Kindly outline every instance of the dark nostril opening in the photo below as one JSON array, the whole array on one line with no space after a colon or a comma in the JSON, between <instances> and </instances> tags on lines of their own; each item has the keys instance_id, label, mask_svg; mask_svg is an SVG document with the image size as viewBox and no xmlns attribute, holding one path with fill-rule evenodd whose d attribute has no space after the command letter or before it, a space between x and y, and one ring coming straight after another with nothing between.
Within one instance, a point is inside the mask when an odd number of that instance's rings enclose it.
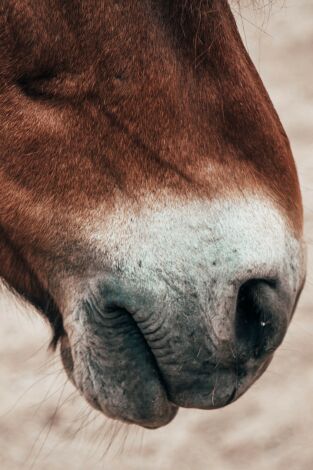
<instances>
[{"instance_id":1,"label":"dark nostril opening","mask_svg":"<svg viewBox=\"0 0 313 470\"><path fill-rule=\"evenodd\" d=\"M238 351L239 356L246 359L250 357L259 358L275 350L282 338L281 332L284 334L283 322L280 317L285 314L277 308L278 304L275 300L277 287L275 280L253 279L244 283L240 288L238 293L237 302L235 332Z\"/></svg>"}]
</instances>

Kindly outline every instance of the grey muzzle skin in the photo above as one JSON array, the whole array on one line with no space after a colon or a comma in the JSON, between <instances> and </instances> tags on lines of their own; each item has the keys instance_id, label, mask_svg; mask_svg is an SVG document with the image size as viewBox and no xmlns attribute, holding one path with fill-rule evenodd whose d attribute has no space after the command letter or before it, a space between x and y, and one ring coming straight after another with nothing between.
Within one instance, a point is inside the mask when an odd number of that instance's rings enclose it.
<instances>
[{"instance_id":1,"label":"grey muzzle skin","mask_svg":"<svg viewBox=\"0 0 313 470\"><path fill-rule=\"evenodd\" d=\"M80 370L77 378L73 375L73 380L91 404L112 417L138 423L147 427L157 427L173 418L178 406L207 409L222 407L237 399L265 369L269 363L275 350L281 342L287 330L290 301L283 291L279 291L273 280L251 280L244 283L233 296L228 295L229 315L233 317L232 330L226 320L223 335L215 334L209 322L204 322L205 316L198 312L200 321L194 321L197 298L194 294L187 310L186 296L181 297L184 309L182 314L174 318L169 314L164 317L164 310L148 310L149 301L142 298L137 308L126 309L122 302L121 287L116 293L107 286L100 286L97 297L90 292L77 312L82 332L79 350L83 357L76 356L72 361L88 361L88 367L82 379Z\"/></svg>"},{"instance_id":2,"label":"grey muzzle skin","mask_svg":"<svg viewBox=\"0 0 313 470\"><path fill-rule=\"evenodd\" d=\"M203 211L194 212L194 219L190 220L191 207L180 212L166 211L157 217L150 216L147 223L141 222L140 231L128 226L127 236L109 251L114 260L104 267L102 273L84 280L82 292L75 302L75 307L65 318L66 337L63 342L63 359L70 377L89 403L110 417L152 428L167 424L175 415L178 407L213 409L227 405L243 394L268 366L275 351L284 338L303 284L305 263L303 245L289 233L284 222L275 209L264 204L254 202L251 207L245 203L236 205L236 218L232 213L233 203L210 211L209 223L204 223Z\"/></svg>"}]
</instances>

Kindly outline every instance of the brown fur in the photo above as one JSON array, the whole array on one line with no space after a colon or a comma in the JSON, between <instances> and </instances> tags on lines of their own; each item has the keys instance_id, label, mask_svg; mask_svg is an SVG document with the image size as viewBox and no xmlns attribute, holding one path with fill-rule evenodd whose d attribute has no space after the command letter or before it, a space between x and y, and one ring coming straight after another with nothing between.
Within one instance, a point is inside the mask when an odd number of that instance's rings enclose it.
<instances>
[{"instance_id":1,"label":"brown fur","mask_svg":"<svg viewBox=\"0 0 313 470\"><path fill-rule=\"evenodd\" d=\"M231 193L241 187L261 188L283 211L295 233L299 235L302 229L301 201L296 172L287 138L265 90L243 46L226 0L190 0L186 1L144 0L118 1L2 0L0 10L0 276L14 289L47 315L56 332L56 340L62 332L61 313L50 293L49 284L55 268L83 270L84 258L74 225L67 215L96 208L99 201L106 201L108 209L113 206L116 194L135 199L146 191L157 193L164 188L184 198L196 193L203 198L212 198ZM206 171L209 164L213 171Z\"/></svg>"}]
</instances>

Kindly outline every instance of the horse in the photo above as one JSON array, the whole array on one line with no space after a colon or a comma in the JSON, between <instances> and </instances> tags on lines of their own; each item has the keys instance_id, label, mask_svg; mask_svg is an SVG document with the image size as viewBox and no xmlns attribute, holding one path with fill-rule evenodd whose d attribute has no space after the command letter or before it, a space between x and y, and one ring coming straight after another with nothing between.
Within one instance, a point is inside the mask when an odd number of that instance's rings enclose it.
<instances>
[{"instance_id":1,"label":"horse","mask_svg":"<svg viewBox=\"0 0 313 470\"><path fill-rule=\"evenodd\" d=\"M298 177L288 138L259 76L244 47L227 0L67 0L1 0L0 11L0 278L14 293L29 302L52 326L52 349L60 345L61 358L68 377L90 405L111 418L152 429L169 424L180 407L210 409L224 407L241 397L266 369L286 333L304 283L306 267L303 234L303 212Z\"/></svg>"}]
</instances>

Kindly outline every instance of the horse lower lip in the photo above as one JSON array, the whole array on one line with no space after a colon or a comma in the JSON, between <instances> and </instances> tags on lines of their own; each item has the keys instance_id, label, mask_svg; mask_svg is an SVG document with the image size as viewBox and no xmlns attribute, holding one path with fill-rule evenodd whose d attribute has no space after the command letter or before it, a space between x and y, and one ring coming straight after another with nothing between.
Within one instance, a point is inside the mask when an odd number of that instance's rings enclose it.
<instances>
[{"instance_id":1,"label":"horse lower lip","mask_svg":"<svg viewBox=\"0 0 313 470\"><path fill-rule=\"evenodd\" d=\"M176 416L177 406L169 401L166 387L156 360L143 335L129 312L125 310L118 312L104 312L105 317L102 322L102 310L97 317L97 311L89 304L87 308L83 305L77 316L73 318L68 334L64 335L61 344L61 354L64 366L70 379L83 395L90 405L99 410L111 418L149 428L157 428L167 424ZM81 323L87 326L82 340L80 328Z\"/></svg>"},{"instance_id":2,"label":"horse lower lip","mask_svg":"<svg viewBox=\"0 0 313 470\"><path fill-rule=\"evenodd\" d=\"M229 405L231 403L235 400L237 392L237 387L234 387L234 389L229 398L225 404L225 406Z\"/></svg>"}]
</instances>

